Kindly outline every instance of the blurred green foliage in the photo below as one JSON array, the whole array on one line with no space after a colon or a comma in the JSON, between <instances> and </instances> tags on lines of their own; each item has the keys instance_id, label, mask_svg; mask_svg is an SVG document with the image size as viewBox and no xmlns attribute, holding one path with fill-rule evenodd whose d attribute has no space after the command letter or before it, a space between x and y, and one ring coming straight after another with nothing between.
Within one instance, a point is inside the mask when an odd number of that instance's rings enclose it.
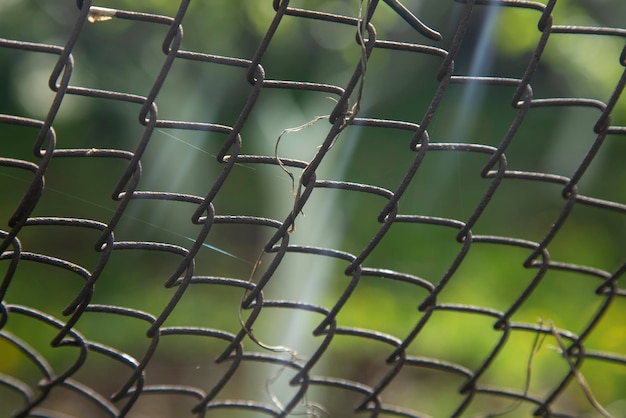
<instances>
[{"instance_id":1,"label":"blurred green foliage","mask_svg":"<svg viewBox=\"0 0 626 418\"><path fill-rule=\"evenodd\" d=\"M146 95L165 57L159 49L168 27L115 19L86 26L75 49L74 85ZM329 83L344 86L361 56L352 28L286 16L262 61L268 78ZM592 39L563 35L549 44L532 86L536 98L585 96L606 102L623 70L617 59L624 42L622 38L601 36ZM590 128L600 113L590 109L539 109L530 110L510 149L509 168L570 176L596 137ZM233 124L249 92L245 70L177 60L157 100L160 118ZM420 122L435 90L438 57L376 50L368 62L361 116ZM477 174L488 158L484 154L430 153L401 202L401 213L467 219L490 183ZM192 3L184 21L183 49L250 59L274 15L270 1L218 0ZM144 175L139 189L173 191L204 195L221 170L214 157L224 139L224 135L157 130L144 158ZM394 190L416 155L407 148L411 133L354 127L347 128L320 169L323 178L367 183ZM439 301L479 305L505 311L538 271L521 267L529 251L476 243ZM117 205L109 196L126 162L90 161L56 159L46 175L46 190L34 216L74 216L107 221ZM480 87L466 103L470 86L451 84L428 131L431 142L462 142L497 146L517 112L510 105L512 87ZM61 147L135 149L143 129L136 120L140 106L103 100L67 96L54 125ZM529 240L540 241L564 205L558 186L512 181L503 183L473 232L477 235L510 235ZM437 284L463 245L455 241L457 230L445 227L407 224L393 227L367 261L367 266L409 272ZM172 294L161 285L181 259L121 251L113 255L92 302L124 306L153 313L161 310ZM331 224L336 247L357 255L381 226L375 220L385 201L353 194L339 202L335 192L323 190L298 222L294 242L325 245L331 237L314 233L318 223ZM626 227L620 215L607 215L599 209L577 207L549 249L553 259L613 271L624 258ZM409 285L364 277L338 318L339 324L377 330L404 338L423 314L416 309L426 293ZM282 129L303 124L332 110L334 102L316 92L264 91L243 132L243 153L271 155ZM538 323L540 317L575 333L582 330L603 299L593 295L594 284L571 273L550 271L527 303L511 318L515 321ZM475 368L501 337L487 320L438 311L430 324L409 349L410 354L438 357ZM0 112L43 119L54 94L46 86L55 57L0 48ZM284 220L293 200L289 179L280 169L237 166L215 204L217 214L249 214ZM3 1L0 5L0 37L63 45L78 12L73 1ZM486 47L492 56L481 75L520 77L539 39L537 11L502 7L495 16L495 31ZM199 231L187 222L194 208L133 201L116 239L155 240L187 246ZM247 261L242 261L205 248L196 270L247 280L260 248L272 231L216 226L208 242ZM34 307L58 317L80 283L65 272L53 277L36 263L23 262L5 300ZM166 325L190 325L236 330L240 292L225 289L186 293ZM93 269L99 255L91 250L97 234L29 226L21 236L25 250L55 255ZM580 185L581 194L625 202L624 142L610 137ZM119 318L119 322L90 313L77 324L88 337L139 356L145 348L147 323ZM534 334L514 335L486 376L491 384L523 388ZM559 0L554 24L623 25L622 1L583 2ZM344 263L326 266L324 288L310 294L294 293L293 272L287 267L267 292L332 307L351 279L343 274ZM328 367L348 376L385 371L381 347L364 350L358 338L338 337L333 345L337 360ZM461 5L451 2L403 2L430 26L443 30L442 48L449 47ZM324 118L310 129L284 136L279 155L310 161L329 124ZM604 319L610 324L591 335L590 342L607 350L624 351L626 336L620 321L626 313L626 303L615 301ZM559 355L543 347L534 363L531 390L545 391L568 370ZM2 125L1 155L37 161L29 151L36 130ZM624 397L616 390L626 384L626 373L584 367L590 386L607 401ZM423 42L382 3L373 20L379 38ZM454 74L467 75L488 14L477 5ZM0 211L8 219L28 182L28 177L3 168ZM165 0L117 0L97 5L174 16L177 3ZM53 362L64 363L68 354L45 347L50 335L25 319L7 324L10 330L33 328L29 340ZM294 6L357 16L358 1L292 1ZM1 372L10 374L20 370L19 355L6 344L0 346ZM278 341L281 333L270 320L259 320L259 334ZM626 102L619 100L612 124L626 124ZM449 415L450 402L429 405L432 416ZM179 346L170 346L164 357L174 365L180 361ZM447 377L416 376L441 388L449 383ZM190 357L201 358L208 347L186 346ZM580 410L590 410L585 400L573 395L567 398ZM415 393L398 388L387 395L412 398ZM524 409L509 416L524 416Z\"/></svg>"}]
</instances>

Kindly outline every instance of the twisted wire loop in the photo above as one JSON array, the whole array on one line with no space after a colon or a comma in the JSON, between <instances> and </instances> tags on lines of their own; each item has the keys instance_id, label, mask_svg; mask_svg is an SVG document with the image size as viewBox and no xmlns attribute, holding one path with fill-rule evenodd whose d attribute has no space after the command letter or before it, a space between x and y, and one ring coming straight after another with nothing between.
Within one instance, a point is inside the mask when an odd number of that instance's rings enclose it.
<instances>
[{"instance_id":1,"label":"twisted wire loop","mask_svg":"<svg viewBox=\"0 0 626 418\"><path fill-rule=\"evenodd\" d=\"M28 85L33 101L50 92L46 113L38 116L5 103L0 109L3 228L0 246L3 276L0 286L0 414L17 417L112 416L350 416L577 416L593 408L604 416L623 416L625 351L623 325L624 226L626 207L622 176L593 183L626 136L620 96L626 84L626 47L611 57L622 73L606 92L573 97L553 95L544 82L547 51L567 37L624 45L626 29L570 23L558 1L484 0L426 3L418 10L397 0L326 1L268 0L245 6L265 13L249 28L245 18L221 26L222 32L186 45L206 13L218 13L221 5L181 0L150 11L122 10L120 3L141 9L140 2L61 1L54 36L0 28L0 59L9 70L27 56L48 61L47 86ZM519 57L516 73L466 70L462 61L478 53L477 34L493 12L496 20L508 13L531 25L536 44ZM155 54L138 85L83 72L91 49L132 48L129 36L142 37L142 54ZM417 73L404 74L402 91L388 87L406 112L396 119L375 102L395 76L375 74L379 57L420 61ZM564 109L582 117L586 132L567 131L568 148L550 162L567 162L568 169L530 162L549 157L550 141L542 127ZM313 115L297 129L288 114L263 123L276 97L295 105L304 97L323 97L326 115ZM314 25L350 35L350 53L341 56L312 42L300 45L294 31ZM73 135L63 113L73 102L102 108ZM294 75L313 49L343 75ZM473 128L463 115L482 110L505 108L510 119L500 133L487 115ZM200 90L211 107L175 112L187 107L173 80ZM213 157L200 168L166 149L163 139ZM88 124L116 125L113 113L132 117L115 135L96 142ZM243 33L255 39L255 48L227 55L219 49ZM478 185L444 193L440 177L453 173ZM309 138L287 153L277 146L280 132ZM588 402L577 400L606 378L616 386ZM459 89L493 91L488 100L458 100ZM455 23L439 22L428 12L445 4ZM326 167L343 164L358 167L350 177ZM284 171L292 177L292 194L282 200ZM162 224L150 214L165 206L174 208ZM34 10L43 6L16 2L6 10ZM184 142L181 135L209 138L203 146ZM3 91L22 82L16 66ZM284 47L294 54L292 63L276 62ZM517 220L515 204L536 212ZM556 348L556 355L540 353L544 339ZM618 237L599 250L597 235ZM557 312L569 297L575 308L567 313ZM198 71L180 80L177 70L183 67ZM440 199L440 213L431 213L427 203ZM526 203L542 199L551 203L535 209ZM598 265L586 252L608 256ZM473 161L466 174L456 161ZM164 185L180 174L175 190ZM567 251L583 247L578 260ZM150 49L157 35L162 50ZM610 65L589 59L588 67ZM215 107L234 108L227 116Z\"/></svg>"}]
</instances>

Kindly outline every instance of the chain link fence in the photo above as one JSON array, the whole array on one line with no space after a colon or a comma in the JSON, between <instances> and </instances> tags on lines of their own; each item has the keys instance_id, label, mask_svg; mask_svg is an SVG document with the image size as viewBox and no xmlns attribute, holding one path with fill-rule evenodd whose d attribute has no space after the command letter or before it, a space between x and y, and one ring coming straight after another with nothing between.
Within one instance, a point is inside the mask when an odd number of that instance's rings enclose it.
<instances>
[{"instance_id":1,"label":"chain link fence","mask_svg":"<svg viewBox=\"0 0 626 418\"><path fill-rule=\"evenodd\" d=\"M329 417L541 417L626 416L626 291L621 287L626 239L625 102L619 98L626 83L625 6L620 2L498 0L401 2L397 0L115 1L5 1L0 5L1 139L2 280L0 286L0 415L15 417L221 417L294 416Z\"/></svg>"}]
</instances>

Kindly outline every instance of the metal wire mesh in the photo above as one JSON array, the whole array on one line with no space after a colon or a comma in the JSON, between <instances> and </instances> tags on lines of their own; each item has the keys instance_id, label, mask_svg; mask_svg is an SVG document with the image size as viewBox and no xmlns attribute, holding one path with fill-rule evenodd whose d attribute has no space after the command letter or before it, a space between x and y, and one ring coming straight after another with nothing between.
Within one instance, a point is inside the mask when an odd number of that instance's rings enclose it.
<instances>
[{"instance_id":1,"label":"metal wire mesh","mask_svg":"<svg viewBox=\"0 0 626 418\"><path fill-rule=\"evenodd\" d=\"M623 289L626 198L622 162L625 127L620 95L626 82L625 29L567 21L572 3L505 0L403 4L396 0L340 1L268 0L227 6L218 2L136 3L131 12L123 1L96 6L86 0L53 5L7 2L4 13L28 11L31 22L0 28L0 48L5 94L17 84L27 105L0 108L3 219L0 337L0 413L14 417L269 416L582 416L626 414L626 342ZM529 41L532 47L508 58L507 73L471 62L481 51L481 30L509 15L514 36L502 42ZM562 52L558 77L549 78L545 56L552 47ZM597 40L609 62L584 56L582 44ZM560 145L548 134L565 111L570 117ZM605 92L590 80L596 69L610 67L615 79L602 72ZM567 71L574 59L584 60L582 77ZM36 70L49 86L26 76ZM574 54L559 41L571 38ZM35 117L38 102L45 113ZM143 66L136 77L130 67Z\"/></svg>"}]
</instances>

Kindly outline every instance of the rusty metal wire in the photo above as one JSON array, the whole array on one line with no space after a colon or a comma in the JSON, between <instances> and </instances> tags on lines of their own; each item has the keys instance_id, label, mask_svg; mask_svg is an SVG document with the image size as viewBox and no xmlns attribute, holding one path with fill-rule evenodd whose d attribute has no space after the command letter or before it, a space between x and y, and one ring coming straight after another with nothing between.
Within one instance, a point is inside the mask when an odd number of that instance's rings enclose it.
<instances>
[{"instance_id":1,"label":"rusty metal wire","mask_svg":"<svg viewBox=\"0 0 626 418\"><path fill-rule=\"evenodd\" d=\"M3 279L0 285L0 414L17 417L230 416L518 416L573 417L588 413L624 415L624 386L594 393L601 380L625 383L624 290L619 284L624 272L625 178L603 177L598 192L584 183L601 155L617 153L626 131L616 110L626 81L626 48L611 58L622 70L609 91L570 97L551 96L545 82L544 52L560 37L625 41L626 29L562 22L558 1L491 0L450 3L454 24L434 22L397 0L311 2L292 0L257 1L269 19L253 50L227 54L212 52L244 29L243 20L226 25L231 32L184 49L183 29L220 4L211 2L196 11L189 0L163 7L163 13L125 10L117 2L64 1L59 34L37 37L38 30L8 37L0 27L0 59L15 75L2 83L16 83L18 56L43 57L55 63L44 69L52 92L47 113L39 118L6 106L0 110L3 150L2 244ZM457 63L476 53L475 34L491 9L525 15L537 40L534 48L510 65L516 73L473 73ZM86 49L125 48L127 35L153 30L161 37L160 63L132 93L107 84L112 80L81 72ZM298 79L275 59L287 47L296 68L310 56L313 44L295 47L286 26L330 25L350 33L352 53L341 58L331 50L317 51L342 69L342 78ZM573 169L524 165L547 156L550 138L527 139L562 109L591 109L594 113L584 132L569 132L581 155L560 151ZM474 129L463 125L450 141L442 127L461 117L454 88L472 86L503 92L488 99L511 114L506 131L494 133L488 116ZM166 92L177 68L189 63L201 68L185 81L234 112L195 110L195 117L168 120L162 116L187 102ZM274 97L324 97L322 107L294 125L286 115L264 149L259 121ZM382 57L429 61L405 78L392 98L415 117L386 115L387 104L377 107L371 95L383 92L394 75L377 76L374 60ZM149 161L167 152L158 140L183 141L182 134L207 135L210 145L190 144L192 153L214 155L201 169L171 156L166 167ZM459 177L459 183L473 179L480 187L462 185L454 196L442 196L437 177L455 165L441 155L481 161ZM68 101L103 104L96 117L68 125L60 115ZM314 152L284 151L284 132L294 136L311 131ZM163 181L176 174L193 176L198 187L162 188L147 180L151 174ZM363 168L350 179L327 175L323 164L337 164L342 152L350 166ZM120 123L116 111L133 117L115 137L94 141L94 131ZM377 161L345 147L363 132L377 139L352 148L373 146ZM352 241L331 239L337 225L323 215L329 210L330 218L355 217L341 232ZM164 224L149 220L157 205L175 207ZM281 203L270 217L254 189ZM135 31L101 32L114 21L123 21ZM293 317L306 318L294 325L302 336L297 341L286 335ZM431 213L422 203L439 199L443 213ZM288 286L306 289L301 298L284 295ZM327 284L315 295L306 293L313 281ZM557 351L540 362L541 349L550 344ZM601 264L583 255L612 253ZM463 211L455 211L460 193L468 194ZM331 267L309 276L309 268L326 263ZM528 209L524 204L542 199L552 203ZM236 188L259 177L266 184ZM43 87L32 85L29 92L34 101ZM338 2L351 13L330 12ZM481 281L489 269L498 282ZM576 305L566 314L556 312L568 303ZM226 94L216 94L221 83L229 84ZM402 246L390 247L400 233ZM241 172L255 170L241 183ZM391 303L380 295L398 295ZM610 64L589 60L590 67ZM532 157L521 157L527 144ZM144 37L146 54L154 52ZM597 397L596 406L582 393ZM402 324L384 322L402 317ZM489 106L470 101L468 107ZM283 170L293 178L290 188Z\"/></svg>"}]
</instances>

